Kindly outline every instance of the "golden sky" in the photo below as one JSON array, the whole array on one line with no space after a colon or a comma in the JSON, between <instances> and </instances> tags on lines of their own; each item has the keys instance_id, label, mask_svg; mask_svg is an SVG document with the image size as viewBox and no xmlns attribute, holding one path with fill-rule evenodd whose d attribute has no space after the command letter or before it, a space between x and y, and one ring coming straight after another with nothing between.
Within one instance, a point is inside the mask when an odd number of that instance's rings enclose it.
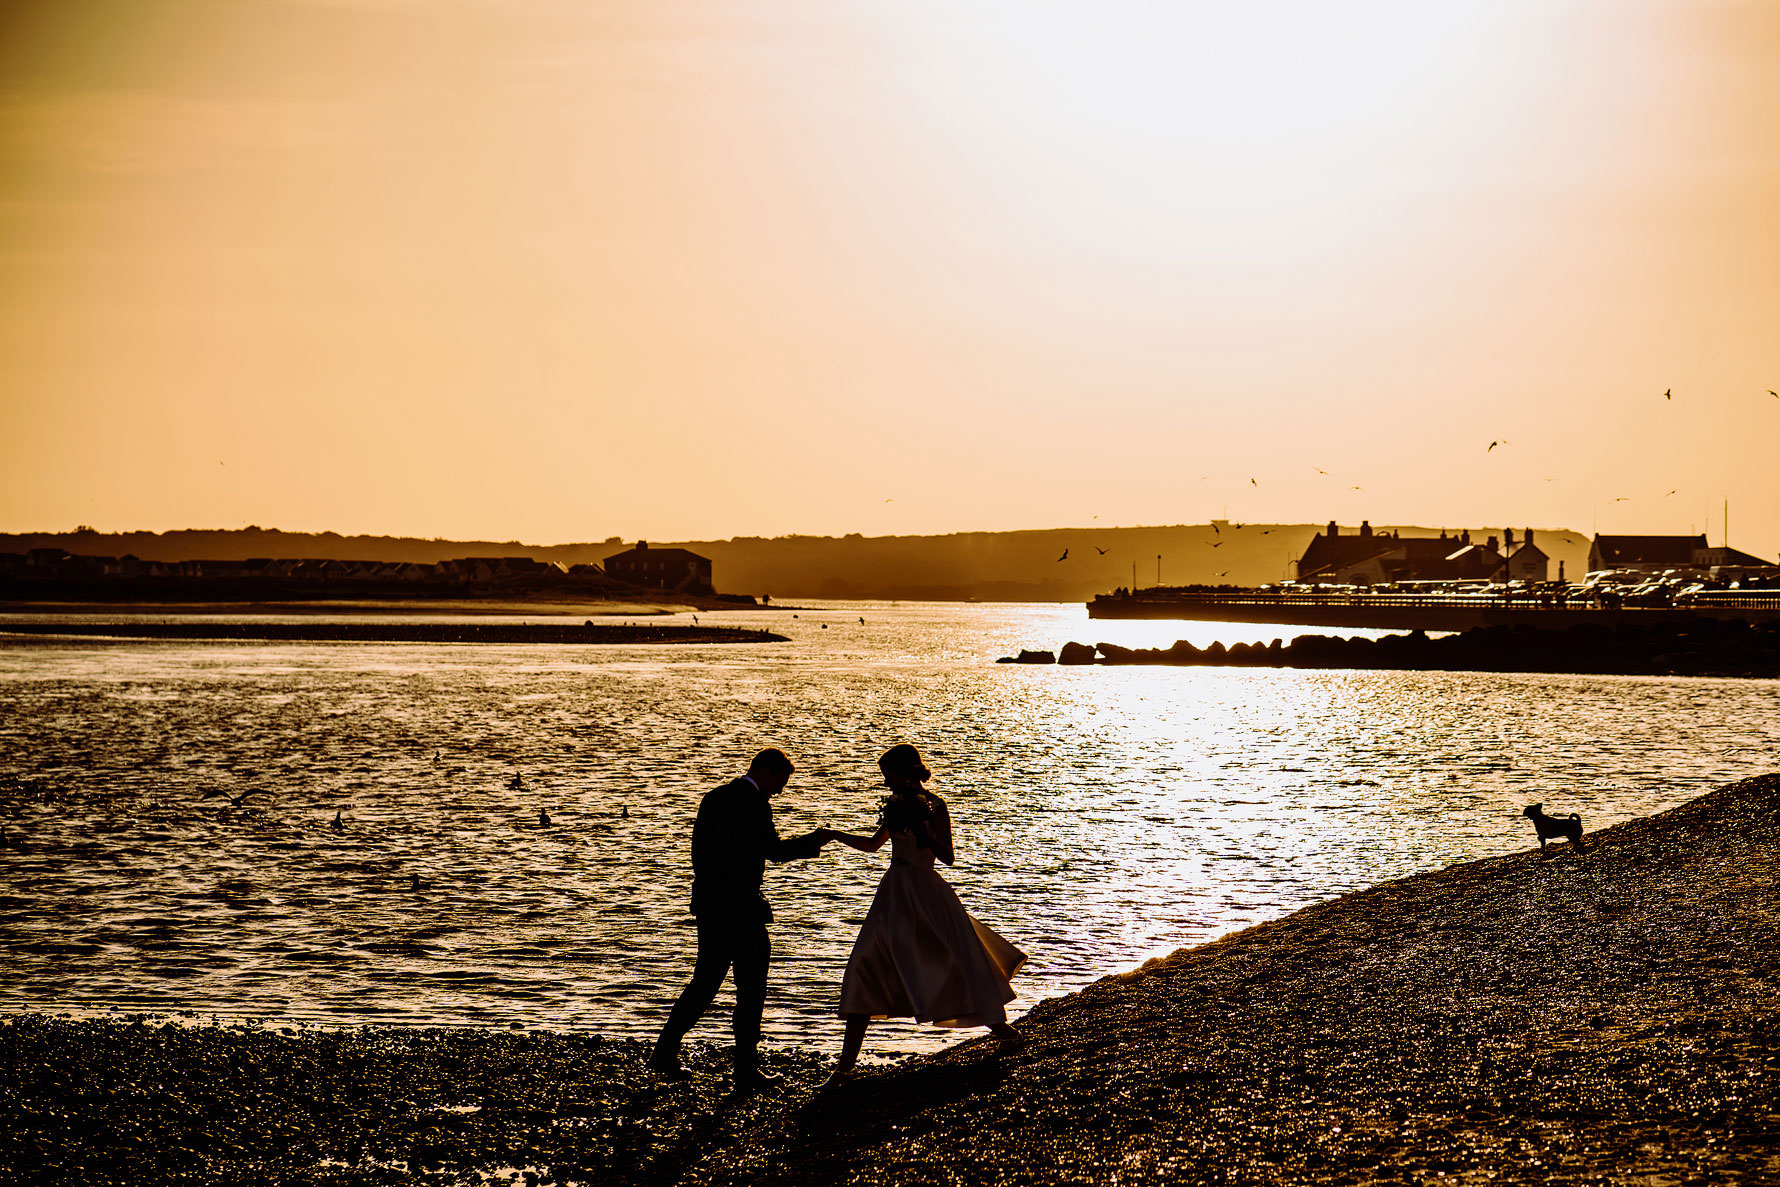
<instances>
[{"instance_id":1,"label":"golden sky","mask_svg":"<svg viewBox=\"0 0 1780 1187\"><path fill-rule=\"evenodd\" d=\"M17 0L0 7L0 531L246 526L528 540L894 533L1234 520L1541 526L1622 533L1720 531L1728 499L1732 544L1774 559L1780 544L1780 82L1780 5L1768 0L1217 0L154 0Z\"/></svg>"}]
</instances>

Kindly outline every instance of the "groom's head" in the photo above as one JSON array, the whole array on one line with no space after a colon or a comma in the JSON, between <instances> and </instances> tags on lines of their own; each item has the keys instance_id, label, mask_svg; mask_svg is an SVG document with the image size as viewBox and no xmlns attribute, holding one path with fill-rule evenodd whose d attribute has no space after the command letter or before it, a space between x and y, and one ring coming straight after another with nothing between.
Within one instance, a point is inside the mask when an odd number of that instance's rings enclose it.
<instances>
[{"instance_id":1,"label":"groom's head","mask_svg":"<svg viewBox=\"0 0 1780 1187\"><path fill-rule=\"evenodd\" d=\"M768 797L782 791L794 769L793 764L781 750L774 748L761 750L751 761L748 773Z\"/></svg>"}]
</instances>

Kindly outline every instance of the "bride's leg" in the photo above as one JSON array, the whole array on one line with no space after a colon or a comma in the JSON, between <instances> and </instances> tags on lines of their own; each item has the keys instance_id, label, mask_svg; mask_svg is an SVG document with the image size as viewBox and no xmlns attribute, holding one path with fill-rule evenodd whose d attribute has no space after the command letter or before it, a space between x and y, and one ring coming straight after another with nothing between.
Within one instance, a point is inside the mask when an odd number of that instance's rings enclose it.
<instances>
[{"instance_id":1,"label":"bride's leg","mask_svg":"<svg viewBox=\"0 0 1780 1187\"><path fill-rule=\"evenodd\" d=\"M991 1025L990 1030L1001 1042L1003 1049L1016 1049L1025 1045L1025 1039L1006 1022L1002 1022Z\"/></svg>"},{"instance_id":2,"label":"bride's leg","mask_svg":"<svg viewBox=\"0 0 1780 1187\"><path fill-rule=\"evenodd\" d=\"M846 1016L846 1029L838 1065L820 1087L824 1089L833 1088L849 1080L860 1052L869 1019L868 1015L850 1014Z\"/></svg>"},{"instance_id":3,"label":"bride's leg","mask_svg":"<svg viewBox=\"0 0 1780 1187\"><path fill-rule=\"evenodd\" d=\"M861 1051L869 1019L869 1015L859 1014L846 1015L846 1028L838 1065L837 1072L843 1073L852 1072Z\"/></svg>"}]
</instances>

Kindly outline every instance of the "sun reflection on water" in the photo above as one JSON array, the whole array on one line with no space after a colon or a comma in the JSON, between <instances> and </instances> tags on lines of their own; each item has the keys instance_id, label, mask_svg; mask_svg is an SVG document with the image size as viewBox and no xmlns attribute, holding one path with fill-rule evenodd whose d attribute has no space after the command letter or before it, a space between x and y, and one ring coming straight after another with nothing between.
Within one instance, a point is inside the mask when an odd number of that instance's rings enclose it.
<instances>
[{"instance_id":1,"label":"sun reflection on water","mask_svg":"<svg viewBox=\"0 0 1780 1187\"><path fill-rule=\"evenodd\" d=\"M0 1008L145 1008L312 1021L495 1022L649 1035L689 970L686 835L699 797L767 743L783 746L800 766L777 811L785 834L826 824L863 832L876 814L878 753L897 740L920 744L959 825L959 864L946 873L970 909L1033 955L1014 1008L1361 885L1531 844L1520 808L1535 799L1582 813L1591 829L1670 806L1728 779L1772 769L1780 743L1769 682L1487 674L994 665L995 656L1074 640L1139 646L1290 639L1294 628L1088 621L1081 607L842 603L725 616L792 636L783 645L595 648L52 642L0 645L0 808L12 838L0 907ZM834 848L819 859L770 869L776 960L767 1029L775 1039L833 1042L839 974L883 860ZM935 1047L958 1036L891 1025L872 1038L875 1051ZM199 795L257 790L238 808ZM723 1036L715 1014L694 1037Z\"/></svg>"}]
</instances>

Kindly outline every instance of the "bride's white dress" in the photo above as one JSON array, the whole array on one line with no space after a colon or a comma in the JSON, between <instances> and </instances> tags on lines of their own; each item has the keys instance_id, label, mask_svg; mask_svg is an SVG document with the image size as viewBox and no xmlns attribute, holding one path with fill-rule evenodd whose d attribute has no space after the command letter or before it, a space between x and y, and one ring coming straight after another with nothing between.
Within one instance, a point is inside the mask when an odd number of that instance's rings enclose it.
<instances>
[{"instance_id":1,"label":"bride's white dress","mask_svg":"<svg viewBox=\"0 0 1780 1187\"><path fill-rule=\"evenodd\" d=\"M1004 1005L1015 996L1008 982L1027 957L1008 941L969 915L948 883L934 869L934 852L919 847L909 832L891 834L891 864L880 883L851 954L841 985L840 1015L860 1014L878 1017L910 1017L944 1027L987 1026L1007 1020Z\"/></svg>"}]
</instances>

